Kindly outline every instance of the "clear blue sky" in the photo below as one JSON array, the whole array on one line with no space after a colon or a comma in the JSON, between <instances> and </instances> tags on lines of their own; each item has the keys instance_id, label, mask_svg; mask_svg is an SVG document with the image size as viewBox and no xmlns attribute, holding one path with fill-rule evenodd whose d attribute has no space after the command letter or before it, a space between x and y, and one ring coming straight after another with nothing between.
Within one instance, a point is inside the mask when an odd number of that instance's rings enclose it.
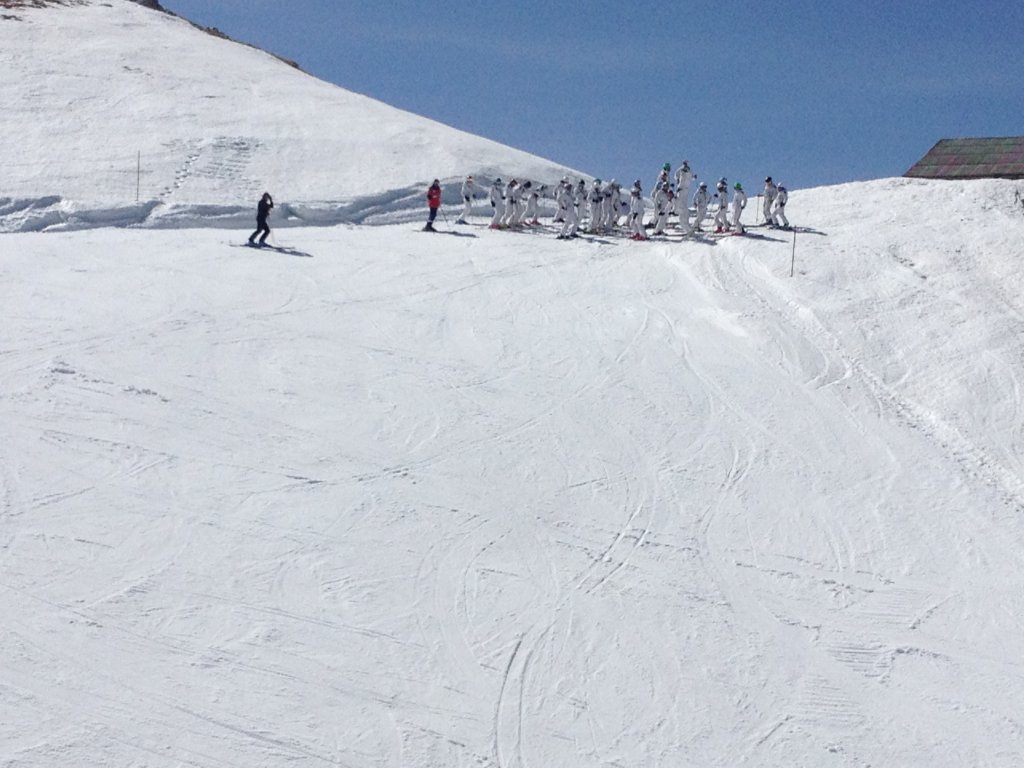
<instances>
[{"instance_id":1,"label":"clear blue sky","mask_svg":"<svg viewBox=\"0 0 1024 768\"><path fill-rule=\"evenodd\" d=\"M314 76L399 107L605 178L652 180L664 161L675 167L686 157L703 180L726 176L756 191L767 174L796 188L899 175L943 137L1024 135L1024 1L862 0L715 0L637 5L607 0L573 3L539 0L492 2L301 0L161 0L166 9L295 61Z\"/></svg>"}]
</instances>

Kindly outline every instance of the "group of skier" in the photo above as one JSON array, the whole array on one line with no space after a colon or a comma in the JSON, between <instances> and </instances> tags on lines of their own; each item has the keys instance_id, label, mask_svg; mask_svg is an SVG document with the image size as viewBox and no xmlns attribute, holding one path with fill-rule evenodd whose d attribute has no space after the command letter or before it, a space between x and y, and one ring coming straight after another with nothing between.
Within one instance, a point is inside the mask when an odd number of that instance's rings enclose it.
<instances>
[{"instance_id":1,"label":"group of skier","mask_svg":"<svg viewBox=\"0 0 1024 768\"><path fill-rule=\"evenodd\" d=\"M740 182L734 183L731 200L726 178L719 179L714 193L701 181L691 198L689 191L696 177L686 160L670 179L671 166L666 162L659 173L651 197L654 219L644 222L647 205L639 178L625 194L617 182L594 179L589 188L584 180L573 181L565 176L552 190L546 185L526 181L494 179L487 194L493 212L489 228L500 229L540 225L540 198L553 198L556 208L552 221L559 225L558 239L577 237L583 220L587 221L586 231L592 235L617 231L624 216L631 239L647 240L649 228L652 235L665 235L670 216L677 216L679 228L685 237L704 232L702 225L710 209L714 208L714 233L745 233L741 218L748 197ZM769 227L790 229L785 212L789 192L768 176L762 193L764 220ZM274 204L269 192L263 194L257 209L257 229L248 240L248 245L263 246L271 231L267 221ZM456 224L467 224L477 195L474 178L470 174L461 185L463 208ZM424 229L432 232L442 199L440 180L434 179L427 192L429 217Z\"/></svg>"},{"instance_id":2,"label":"group of skier","mask_svg":"<svg viewBox=\"0 0 1024 768\"><path fill-rule=\"evenodd\" d=\"M583 179L574 182L566 176L553 188L528 181L494 179L487 194L492 210L490 228L500 229L539 225L540 198L553 198L555 205L553 223L560 224L558 239L576 237L585 219L587 233L599 234L617 231L624 216L631 239L648 240L648 228L653 236L665 234L670 215L677 217L678 227L687 237L704 231L702 224L712 206L714 233L743 233L742 213L747 204L747 196L740 182L734 183L731 200L726 178L719 179L714 193L710 192L706 183L701 181L691 198L690 189L696 177L686 160L670 179L671 166L667 162L660 171L651 196L653 219L644 222L647 205L640 180L636 180L627 193L615 180L605 182L596 178L589 187ZM789 223L784 212L789 192L769 176L764 180L763 203L764 220L769 227L788 229ZM473 176L467 176L460 189L464 207L456 224L467 224L478 193ZM431 215L425 229L432 230L436 210L440 205L440 184L436 179L427 194Z\"/></svg>"}]
</instances>

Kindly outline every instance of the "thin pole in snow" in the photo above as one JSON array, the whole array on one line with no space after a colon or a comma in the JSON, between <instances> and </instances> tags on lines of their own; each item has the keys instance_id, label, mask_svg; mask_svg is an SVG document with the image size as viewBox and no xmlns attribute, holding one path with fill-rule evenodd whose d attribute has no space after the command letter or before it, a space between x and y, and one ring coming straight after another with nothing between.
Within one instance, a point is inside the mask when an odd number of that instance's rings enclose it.
<instances>
[{"instance_id":1,"label":"thin pole in snow","mask_svg":"<svg viewBox=\"0 0 1024 768\"><path fill-rule=\"evenodd\" d=\"M755 225L758 225L760 222L760 213L762 208L761 203L761 199L762 195L759 193L756 198L756 202L757 206L755 210Z\"/></svg>"},{"instance_id":2,"label":"thin pole in snow","mask_svg":"<svg viewBox=\"0 0 1024 768\"><path fill-rule=\"evenodd\" d=\"M793 239L791 261L791 266L790 277L794 277L795 263L796 237L797 232L794 228L793 235Z\"/></svg>"},{"instance_id":3,"label":"thin pole in snow","mask_svg":"<svg viewBox=\"0 0 1024 768\"><path fill-rule=\"evenodd\" d=\"M141 151L138 151L137 158L137 183L136 202L138 203L140 199L141 177Z\"/></svg>"}]
</instances>

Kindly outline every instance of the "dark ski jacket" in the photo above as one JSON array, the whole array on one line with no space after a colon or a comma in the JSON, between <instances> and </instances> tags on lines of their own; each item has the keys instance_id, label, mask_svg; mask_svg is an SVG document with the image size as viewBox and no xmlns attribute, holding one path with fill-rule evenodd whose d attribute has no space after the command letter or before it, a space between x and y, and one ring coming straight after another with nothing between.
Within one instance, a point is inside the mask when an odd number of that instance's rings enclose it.
<instances>
[{"instance_id":1,"label":"dark ski jacket","mask_svg":"<svg viewBox=\"0 0 1024 768\"><path fill-rule=\"evenodd\" d=\"M274 206L273 201L269 194L265 194L258 203L257 218L258 222L265 222L269 215L270 211Z\"/></svg>"}]
</instances>

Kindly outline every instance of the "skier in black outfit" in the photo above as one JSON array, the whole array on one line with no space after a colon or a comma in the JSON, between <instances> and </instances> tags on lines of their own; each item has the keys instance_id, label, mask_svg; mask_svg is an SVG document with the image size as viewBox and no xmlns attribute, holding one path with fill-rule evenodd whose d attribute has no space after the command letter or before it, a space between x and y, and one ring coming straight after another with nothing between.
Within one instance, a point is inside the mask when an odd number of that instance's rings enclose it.
<instances>
[{"instance_id":1,"label":"skier in black outfit","mask_svg":"<svg viewBox=\"0 0 1024 768\"><path fill-rule=\"evenodd\" d=\"M265 192L259 202L257 212L257 229L248 239L248 244L263 246L271 231L267 221L270 211L274 206L272 198L268 192ZM257 243L255 239L262 231L263 235Z\"/></svg>"}]
</instances>

